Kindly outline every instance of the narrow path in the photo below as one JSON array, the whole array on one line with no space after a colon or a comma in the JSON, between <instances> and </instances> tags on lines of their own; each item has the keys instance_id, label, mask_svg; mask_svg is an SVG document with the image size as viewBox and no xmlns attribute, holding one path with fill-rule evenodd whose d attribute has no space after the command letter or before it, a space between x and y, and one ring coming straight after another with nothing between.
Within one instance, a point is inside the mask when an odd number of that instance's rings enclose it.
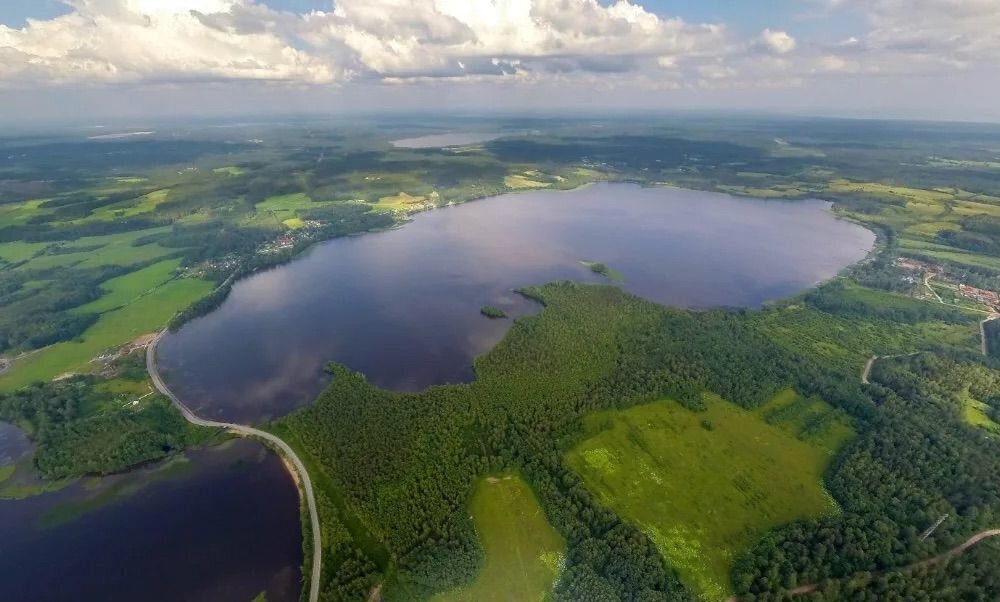
<instances>
[{"instance_id":1,"label":"narrow path","mask_svg":"<svg viewBox=\"0 0 1000 602\"><path fill-rule=\"evenodd\" d=\"M943 299L939 295L933 288L930 284L930 279L935 275L928 271L924 276L923 283L924 285L936 299L940 303L944 303Z\"/></svg>"},{"instance_id":2,"label":"narrow path","mask_svg":"<svg viewBox=\"0 0 1000 602\"><path fill-rule=\"evenodd\" d=\"M869 378L875 362L880 359L888 359L902 357L908 357L918 355L922 352L917 351L905 354L897 354L881 356L873 355L869 358L861 375L861 384L870 384Z\"/></svg>"},{"instance_id":3,"label":"narrow path","mask_svg":"<svg viewBox=\"0 0 1000 602\"><path fill-rule=\"evenodd\" d=\"M876 355L872 355L868 360L863 371L861 378L861 384L870 384L869 379L871 372L875 362L879 357Z\"/></svg>"},{"instance_id":4,"label":"narrow path","mask_svg":"<svg viewBox=\"0 0 1000 602\"><path fill-rule=\"evenodd\" d=\"M991 529L978 532L958 546L935 556L898 568L878 572L873 574L883 574L893 572L907 572L939 564L963 553L981 541L991 537L1000 536L1000 529ZM794 596L813 592L819 589L819 583L813 583L800 586L788 591L789 595ZM724 602L739 602L739 597L731 596ZM849 580L852 576L838 578L838 580Z\"/></svg>"},{"instance_id":5,"label":"narrow path","mask_svg":"<svg viewBox=\"0 0 1000 602\"><path fill-rule=\"evenodd\" d=\"M264 440L280 450L283 455L291 462L290 468L296 473L304 491L312 528L313 544L313 557L309 601L318 602L320 586L321 564L321 533L317 509L312 484L308 473L300 459L289 445L273 434L248 426L204 419L199 417L191 410L169 389L160 376L156 363L156 346L166 331L162 331L148 346L146 352L146 368L155 388L172 402L188 422L199 426L221 428L236 435Z\"/></svg>"}]
</instances>

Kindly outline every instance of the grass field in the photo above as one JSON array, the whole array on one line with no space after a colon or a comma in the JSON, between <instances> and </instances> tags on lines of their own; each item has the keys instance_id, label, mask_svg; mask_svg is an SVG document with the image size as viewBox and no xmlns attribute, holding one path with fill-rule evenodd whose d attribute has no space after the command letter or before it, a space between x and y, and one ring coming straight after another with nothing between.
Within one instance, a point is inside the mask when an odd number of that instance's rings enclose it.
<instances>
[{"instance_id":1,"label":"grass field","mask_svg":"<svg viewBox=\"0 0 1000 602\"><path fill-rule=\"evenodd\" d=\"M90 362L105 351L122 345L140 336L163 328L174 314L210 292L213 285L206 281L195 279L179 279L167 283L121 308L104 314L96 323L84 332L80 340L62 342L43 349L19 361L6 373L0 377L0 391L9 391L36 381L46 381L67 372L90 372L99 365Z\"/></svg>"},{"instance_id":2,"label":"grass field","mask_svg":"<svg viewBox=\"0 0 1000 602\"><path fill-rule=\"evenodd\" d=\"M236 166L226 166L213 169L213 173L222 174L232 176L239 176L245 173L244 169Z\"/></svg>"},{"instance_id":3,"label":"grass field","mask_svg":"<svg viewBox=\"0 0 1000 602\"><path fill-rule=\"evenodd\" d=\"M985 410L989 407L985 403L967 396L964 401L963 410L963 419L969 424L983 429L989 432L1000 435L1000 425L995 422L987 415Z\"/></svg>"},{"instance_id":4,"label":"grass field","mask_svg":"<svg viewBox=\"0 0 1000 602\"><path fill-rule=\"evenodd\" d=\"M24 224L31 218L40 215L51 214L51 209L41 208L40 206L46 199L35 199L37 200L26 201L21 203L0 205L0 228L8 226Z\"/></svg>"},{"instance_id":5,"label":"grass field","mask_svg":"<svg viewBox=\"0 0 1000 602\"><path fill-rule=\"evenodd\" d=\"M60 254L45 254L37 256L23 264L19 269L42 269L60 266L96 267L106 265L131 265L159 258L170 254L177 253L180 249L163 247L155 243L138 246L132 245L138 238L167 231L167 226L100 236L83 237L66 244L68 252ZM12 245L39 244L41 250L53 243L7 243L0 246L0 256L4 256L2 249ZM80 252L71 252L78 248Z\"/></svg>"},{"instance_id":6,"label":"grass field","mask_svg":"<svg viewBox=\"0 0 1000 602\"><path fill-rule=\"evenodd\" d=\"M280 220L295 218L299 210L313 209L322 205L315 202L305 193L291 194L271 197L266 200L256 204L255 206L258 213L270 213Z\"/></svg>"},{"instance_id":7,"label":"grass field","mask_svg":"<svg viewBox=\"0 0 1000 602\"><path fill-rule=\"evenodd\" d=\"M822 475L834 452L854 434L849 425L824 402L799 398L794 392L786 391L756 411L747 411L717 397L706 395L707 411L696 414L669 400L625 410L596 413L585 420L590 436L569 452L566 460L604 504L646 532L670 564L678 570L683 581L704 600L720 601L731 592L730 573L733 560L767 530L792 521L834 513L837 507L822 485ZM803 427L819 419L826 425L808 439L801 434Z\"/></svg>"},{"instance_id":8,"label":"grass field","mask_svg":"<svg viewBox=\"0 0 1000 602\"><path fill-rule=\"evenodd\" d=\"M0 244L0 260L6 261L12 263L24 261L30 259L35 255L46 248L51 243L41 242L28 242L16 241Z\"/></svg>"},{"instance_id":9,"label":"grass field","mask_svg":"<svg viewBox=\"0 0 1000 602\"><path fill-rule=\"evenodd\" d=\"M381 197L375 205L376 209L390 210L395 211L411 211L423 209L428 197L422 196L414 196L404 192L399 192L398 194Z\"/></svg>"},{"instance_id":10,"label":"grass field","mask_svg":"<svg viewBox=\"0 0 1000 602\"><path fill-rule=\"evenodd\" d=\"M515 190L520 189L537 188L550 187L550 183L538 181L530 178L524 175L515 174L513 175L509 175L504 178L504 183L507 187Z\"/></svg>"},{"instance_id":11,"label":"grass field","mask_svg":"<svg viewBox=\"0 0 1000 602\"><path fill-rule=\"evenodd\" d=\"M539 602L546 599L561 569L566 544L547 521L532 491L520 477L511 475L483 479L478 483L470 505L471 512L479 538L485 553L485 561L474 583L462 589L435 596L432 602Z\"/></svg>"},{"instance_id":12,"label":"grass field","mask_svg":"<svg viewBox=\"0 0 1000 602\"><path fill-rule=\"evenodd\" d=\"M126 305L141 295L149 292L172 278L176 269L180 264L180 260L174 259L163 261L120 277L110 279L100 286L107 292L102 297L88 304L75 308L73 312L84 313L103 313Z\"/></svg>"}]
</instances>

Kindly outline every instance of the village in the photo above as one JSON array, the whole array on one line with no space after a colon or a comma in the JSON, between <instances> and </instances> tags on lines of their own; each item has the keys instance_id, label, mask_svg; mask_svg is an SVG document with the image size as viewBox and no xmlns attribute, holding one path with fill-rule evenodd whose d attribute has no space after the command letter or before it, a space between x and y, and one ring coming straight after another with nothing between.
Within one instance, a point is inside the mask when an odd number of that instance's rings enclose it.
<instances>
[{"instance_id":1,"label":"village","mask_svg":"<svg viewBox=\"0 0 1000 602\"><path fill-rule=\"evenodd\" d=\"M953 280L942 266L905 257L899 257L894 260L894 266L913 275L904 276L904 281L910 284L917 285L916 296L926 299L992 314L1000 314L1000 295L997 291L980 288Z\"/></svg>"}]
</instances>

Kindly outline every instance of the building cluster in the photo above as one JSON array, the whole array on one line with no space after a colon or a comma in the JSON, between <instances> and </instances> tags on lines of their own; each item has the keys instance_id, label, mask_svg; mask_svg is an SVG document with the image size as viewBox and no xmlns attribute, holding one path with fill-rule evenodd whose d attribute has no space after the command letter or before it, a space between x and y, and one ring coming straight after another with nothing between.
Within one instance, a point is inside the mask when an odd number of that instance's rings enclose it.
<instances>
[{"instance_id":1,"label":"building cluster","mask_svg":"<svg viewBox=\"0 0 1000 602\"><path fill-rule=\"evenodd\" d=\"M970 286L963 284L959 284L959 291L963 296L976 302L990 307L997 311L1000 311L1000 296L997 292Z\"/></svg>"},{"instance_id":2,"label":"building cluster","mask_svg":"<svg viewBox=\"0 0 1000 602\"><path fill-rule=\"evenodd\" d=\"M943 273L943 268L937 265L930 264L907 258L899 257L894 260L894 265L901 269L938 275Z\"/></svg>"},{"instance_id":3,"label":"building cluster","mask_svg":"<svg viewBox=\"0 0 1000 602\"><path fill-rule=\"evenodd\" d=\"M323 223L317 220L305 220L300 228L283 233L273 240L260 247L257 252L262 255L271 254L277 254L294 247L297 242L304 240L312 240L316 235L315 230L322 227Z\"/></svg>"}]
</instances>

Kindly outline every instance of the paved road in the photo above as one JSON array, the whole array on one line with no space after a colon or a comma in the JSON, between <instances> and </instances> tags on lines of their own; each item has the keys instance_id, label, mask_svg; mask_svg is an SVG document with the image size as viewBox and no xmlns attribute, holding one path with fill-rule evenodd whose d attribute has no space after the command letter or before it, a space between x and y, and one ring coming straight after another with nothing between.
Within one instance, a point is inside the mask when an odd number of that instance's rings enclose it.
<instances>
[{"instance_id":1,"label":"paved road","mask_svg":"<svg viewBox=\"0 0 1000 602\"><path fill-rule=\"evenodd\" d=\"M156 389L171 400L187 421L198 426L221 428L240 436L261 439L276 447L290 462L305 495L312 527L313 545L313 557L309 601L317 602L319 596L321 568L321 532L313 489L309 475L302 462L290 446L278 437L270 433L248 426L204 419L199 417L184 404L166 385L159 374L156 362L156 347L160 339L166 331L162 331L148 346L146 352L146 363L147 371Z\"/></svg>"}]
</instances>

